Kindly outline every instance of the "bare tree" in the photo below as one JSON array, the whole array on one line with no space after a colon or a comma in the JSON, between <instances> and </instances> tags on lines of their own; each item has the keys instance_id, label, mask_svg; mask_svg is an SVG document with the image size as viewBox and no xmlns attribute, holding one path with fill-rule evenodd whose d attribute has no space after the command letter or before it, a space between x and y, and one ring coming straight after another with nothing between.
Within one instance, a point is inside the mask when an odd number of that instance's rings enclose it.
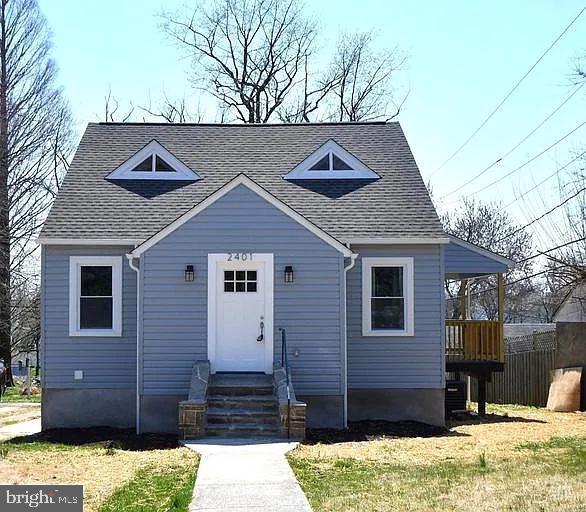
<instances>
[{"instance_id":1,"label":"bare tree","mask_svg":"<svg viewBox=\"0 0 586 512\"><path fill-rule=\"evenodd\" d=\"M191 109L185 96L178 99L171 99L163 92L163 98L156 107L151 107L150 102L148 106L138 106L141 110L153 118L163 122L172 123L198 123L202 121L203 115L199 106L194 110Z\"/></svg>"},{"instance_id":2,"label":"bare tree","mask_svg":"<svg viewBox=\"0 0 586 512\"><path fill-rule=\"evenodd\" d=\"M104 122L128 122L132 117L135 110L134 105L130 101L129 107L123 111L120 111L120 103L112 94L111 88L109 88L107 93L104 98Z\"/></svg>"},{"instance_id":3,"label":"bare tree","mask_svg":"<svg viewBox=\"0 0 586 512\"><path fill-rule=\"evenodd\" d=\"M210 93L223 105L227 106L236 119L248 123L265 123L274 115L296 83L301 68L312 52L316 31L315 23L304 15L299 0L217 0L208 8L199 4L190 16L165 14L164 30L192 54L196 72L195 79L202 89Z\"/></svg>"},{"instance_id":4,"label":"bare tree","mask_svg":"<svg viewBox=\"0 0 586 512\"><path fill-rule=\"evenodd\" d=\"M520 230L505 210L497 203L484 203L464 198L461 205L455 212L441 215L445 231L466 241L488 249L519 263L505 275L505 284L507 288L507 296L505 316L507 321L523 321L534 313L527 310L525 300L533 290L533 283L527 277L531 275L533 260L525 260L532 252L532 237L526 230ZM472 313L484 318L496 319L498 315L498 302L496 290L496 277L492 276L487 278L475 279L469 284L469 291ZM446 291L448 295L448 317L457 318L460 314L458 297L463 293L460 282L446 284Z\"/></svg>"},{"instance_id":5,"label":"bare tree","mask_svg":"<svg viewBox=\"0 0 586 512\"><path fill-rule=\"evenodd\" d=\"M341 121L390 120L398 115L406 99L406 94L397 102L394 84L394 78L396 73L405 62L405 57L400 55L399 49L376 52L373 47L373 34L368 32L351 35L347 34L340 38L334 64L335 73L338 78L332 90L333 101L331 107L331 120Z\"/></svg>"},{"instance_id":6,"label":"bare tree","mask_svg":"<svg viewBox=\"0 0 586 512\"><path fill-rule=\"evenodd\" d=\"M11 285L24 277L26 259L37 249L32 243L38 232L62 178L72 146L71 120L68 107L56 82L56 66L50 55L50 38L45 19L40 11L36 0L0 0L0 355L9 369L11 361Z\"/></svg>"},{"instance_id":7,"label":"bare tree","mask_svg":"<svg viewBox=\"0 0 586 512\"><path fill-rule=\"evenodd\" d=\"M394 88L395 74L404 61L397 49L375 51L373 33L344 34L339 40L332 60L324 66L317 53L317 24L305 15L301 0L214 0L209 8L198 6L188 15L184 13L164 14L164 29L194 59L194 81L199 89L212 95L218 102L223 115L227 113L234 119L246 123L265 123L277 118L284 122L335 121L357 121L393 118L398 114L405 99L397 101Z\"/></svg>"}]
</instances>

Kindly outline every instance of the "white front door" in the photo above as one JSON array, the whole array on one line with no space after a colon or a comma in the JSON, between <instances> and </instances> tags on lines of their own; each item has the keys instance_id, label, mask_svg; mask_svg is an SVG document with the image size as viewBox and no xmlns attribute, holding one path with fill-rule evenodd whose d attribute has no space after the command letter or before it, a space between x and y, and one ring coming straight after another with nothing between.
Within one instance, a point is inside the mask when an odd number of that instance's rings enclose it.
<instances>
[{"instance_id":1,"label":"white front door","mask_svg":"<svg viewBox=\"0 0 586 512\"><path fill-rule=\"evenodd\" d=\"M273 343L273 259L272 254L238 253L210 254L208 258L208 351L212 372L223 371L246 371L272 373Z\"/></svg>"}]
</instances>

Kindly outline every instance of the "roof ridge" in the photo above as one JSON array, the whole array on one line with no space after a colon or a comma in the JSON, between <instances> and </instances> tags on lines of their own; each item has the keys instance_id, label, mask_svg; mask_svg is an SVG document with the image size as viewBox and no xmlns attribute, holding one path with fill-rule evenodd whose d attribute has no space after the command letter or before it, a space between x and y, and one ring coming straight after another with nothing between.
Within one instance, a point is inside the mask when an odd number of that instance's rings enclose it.
<instances>
[{"instance_id":1,"label":"roof ridge","mask_svg":"<svg viewBox=\"0 0 586 512\"><path fill-rule=\"evenodd\" d=\"M89 122L88 125L123 126L196 126L215 127L219 126L226 127L278 127L301 126L350 126L373 125L392 125L399 124L399 121L358 121L356 122L329 122L297 123L178 123L156 122Z\"/></svg>"}]
</instances>

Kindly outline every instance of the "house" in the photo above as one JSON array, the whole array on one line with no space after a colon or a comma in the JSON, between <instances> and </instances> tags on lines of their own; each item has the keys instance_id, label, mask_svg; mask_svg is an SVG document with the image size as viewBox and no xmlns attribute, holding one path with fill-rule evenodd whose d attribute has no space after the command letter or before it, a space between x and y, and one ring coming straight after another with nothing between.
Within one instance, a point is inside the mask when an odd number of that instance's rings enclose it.
<instances>
[{"instance_id":1,"label":"house","mask_svg":"<svg viewBox=\"0 0 586 512\"><path fill-rule=\"evenodd\" d=\"M565 296L562 302L553 315L553 322L586 322L586 282L581 281L573 285Z\"/></svg>"},{"instance_id":2,"label":"house","mask_svg":"<svg viewBox=\"0 0 586 512\"><path fill-rule=\"evenodd\" d=\"M365 123L242 125L98 123L88 126L39 238L42 249L42 305L43 429L94 425L135 426L138 432L180 432L185 436L209 433L271 433L275 423L301 436L305 426L344 428L348 421L367 419L413 420L443 426L446 356L458 371L497 371L502 362L502 322L449 320L447 341L444 314L444 278L461 279L507 271L509 260L445 235L399 123Z\"/></svg>"}]
</instances>

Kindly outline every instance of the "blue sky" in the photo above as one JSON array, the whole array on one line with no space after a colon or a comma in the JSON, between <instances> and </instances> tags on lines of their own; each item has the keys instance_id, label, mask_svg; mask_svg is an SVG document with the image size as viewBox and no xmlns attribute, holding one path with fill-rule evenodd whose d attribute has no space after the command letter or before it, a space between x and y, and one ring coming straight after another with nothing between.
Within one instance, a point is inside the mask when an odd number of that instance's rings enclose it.
<instances>
[{"instance_id":1,"label":"blue sky","mask_svg":"<svg viewBox=\"0 0 586 512\"><path fill-rule=\"evenodd\" d=\"M373 29L377 32L380 48L400 47L409 56L406 68L397 78L399 87L411 89L400 119L425 180L430 179L436 198L446 194L494 161L517 143L560 104L571 91L571 73L578 57L586 53L586 12L575 24L481 132L451 161L438 172L433 173L451 153L464 141L584 5L583 0L545 0L476 2L464 1L437 1L322 0L307 3L308 11L321 20L324 53L331 48L340 32ZM123 103L146 104L150 96L155 102L164 89L169 96L196 95L190 88L186 75L190 64L158 27L160 20L157 15L163 7L172 10L187 3L183 0L86 0L39 0L53 33L54 55L60 69L59 76L71 105L80 134L87 122L102 120L105 95L109 89ZM586 90L585 86L544 126L509 156L461 193L471 193L522 164L586 120ZM475 196L484 200L499 200L506 204L572 158L576 151L585 149L586 126L545 155L504 181ZM525 223L558 202L560 197L556 180L552 179L509 209L519 223ZM535 228L538 246L549 247L564 234L554 233L554 215ZM452 195L443 204L447 209L457 205L458 195Z\"/></svg>"}]
</instances>

